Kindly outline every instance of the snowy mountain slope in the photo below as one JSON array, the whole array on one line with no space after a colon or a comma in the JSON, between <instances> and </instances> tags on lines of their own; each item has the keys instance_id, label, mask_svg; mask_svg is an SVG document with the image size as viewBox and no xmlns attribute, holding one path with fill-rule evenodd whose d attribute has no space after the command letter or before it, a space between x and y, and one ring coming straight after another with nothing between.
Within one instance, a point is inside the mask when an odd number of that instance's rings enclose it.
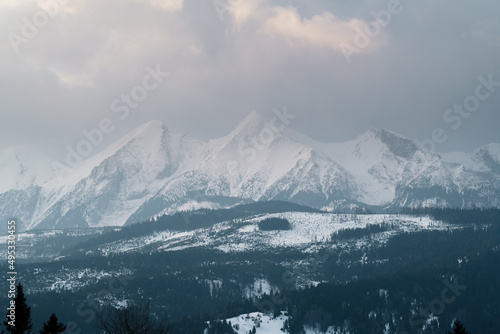
<instances>
[{"instance_id":1,"label":"snowy mountain slope","mask_svg":"<svg viewBox=\"0 0 500 334\"><path fill-rule=\"evenodd\" d=\"M291 200L302 204L320 206L326 204L335 199L351 198L356 185L351 176L338 164L326 156L318 153L311 148L295 141L280 133L275 133L264 141L260 139L262 130L269 126L258 114L252 113L233 131L227 136L211 141L207 144L208 155L200 164L184 174L170 180L165 184L161 191L134 214L128 221L132 222L147 219L152 212L160 213L188 200L194 195L200 200L210 201L211 197L240 198L257 201L274 199L279 200Z\"/></svg>"},{"instance_id":2,"label":"snowy mountain slope","mask_svg":"<svg viewBox=\"0 0 500 334\"><path fill-rule=\"evenodd\" d=\"M397 206L417 206L421 205L428 206L469 207L473 206L484 207L490 207L499 206L500 192L500 144L490 144L477 149L470 155L463 153L456 153L441 154L439 159L435 160L424 168L421 173L408 172L408 182L400 185L397 194L397 199L393 204Z\"/></svg>"},{"instance_id":3,"label":"snowy mountain slope","mask_svg":"<svg viewBox=\"0 0 500 334\"><path fill-rule=\"evenodd\" d=\"M51 162L50 158L43 155L33 147L25 146L16 146L0 151L0 194L4 193L10 190L17 190L29 188L30 186L39 185L55 177L54 172L51 167Z\"/></svg>"},{"instance_id":4,"label":"snowy mountain slope","mask_svg":"<svg viewBox=\"0 0 500 334\"><path fill-rule=\"evenodd\" d=\"M190 164L193 159L199 159L201 142L187 136L171 134L161 122L153 121L138 128L101 154L95 160L78 167L72 172L77 176L80 172L81 177L71 175L59 188L54 180L45 185L42 195L45 200L39 204L29 228L60 227L91 227L100 226L123 225L123 219L131 215L145 201L151 197L163 184L164 180L170 177L179 170Z\"/></svg>"},{"instance_id":5,"label":"snowy mountain slope","mask_svg":"<svg viewBox=\"0 0 500 334\"><path fill-rule=\"evenodd\" d=\"M476 172L491 173L498 177L500 174L500 144L496 143L491 143L475 150L470 154L462 152L453 152L442 154L441 155L445 160L463 165L468 170Z\"/></svg>"},{"instance_id":6,"label":"snowy mountain slope","mask_svg":"<svg viewBox=\"0 0 500 334\"><path fill-rule=\"evenodd\" d=\"M34 186L34 185L25 189L17 190L10 190L0 194L0 219L5 222L10 219L17 219L16 229L23 229L22 222L30 222L37 208L40 195L40 186ZM6 228L3 233L6 233Z\"/></svg>"},{"instance_id":7,"label":"snowy mountain slope","mask_svg":"<svg viewBox=\"0 0 500 334\"><path fill-rule=\"evenodd\" d=\"M372 129L351 141L340 143L319 143L290 131L291 136L306 140L316 149L324 152L351 174L358 184L359 196L356 200L361 203L388 207L415 206L454 206L458 207L475 205L484 206L499 206L498 187L491 185L489 177L464 168L460 164L445 161L437 154L420 148L414 141L384 129Z\"/></svg>"},{"instance_id":8,"label":"snowy mountain slope","mask_svg":"<svg viewBox=\"0 0 500 334\"><path fill-rule=\"evenodd\" d=\"M361 191L358 200L363 203L374 205L386 205L394 199L397 185L403 180L403 172L410 166L417 172L423 162L433 159L433 155L429 152L423 151L412 141L386 130L372 129L353 140L343 143L335 143L322 145L324 150L336 161L341 161L343 167L353 174L355 178L360 184Z\"/></svg>"},{"instance_id":9,"label":"snowy mountain slope","mask_svg":"<svg viewBox=\"0 0 500 334\"><path fill-rule=\"evenodd\" d=\"M500 188L492 182L491 176L465 170L462 165L450 163L441 160L437 160L428 165L419 174L408 173L408 182L402 184L397 188L396 199L392 204L396 206L409 206L413 207L420 206L468 207L477 206L490 207L499 205L500 193Z\"/></svg>"},{"instance_id":10,"label":"snowy mountain slope","mask_svg":"<svg viewBox=\"0 0 500 334\"><path fill-rule=\"evenodd\" d=\"M403 206L500 206L500 144L490 144L475 151L470 157L462 154L439 155L425 150L409 139L383 129L372 129L352 140L340 143L322 143L289 129L280 132L257 113L252 113L227 135L204 143L186 135L172 134L160 121L152 121L137 128L104 150L61 175L48 181L47 160L30 155L28 160L7 150L0 158L3 191L0 195L0 206L3 218L15 217L25 223L24 228L62 228L116 226L146 220L159 214L202 207L216 208L250 201L271 200L284 200L330 210L360 206L395 208ZM37 161L35 165L22 161ZM15 175L12 180L5 175Z\"/></svg>"},{"instance_id":11,"label":"snowy mountain slope","mask_svg":"<svg viewBox=\"0 0 500 334\"><path fill-rule=\"evenodd\" d=\"M51 167L52 160L48 157L43 155L33 147L25 146L17 146L0 151L0 218L5 221L14 217L22 221L30 221L36 209L41 189L40 185L54 178L55 174Z\"/></svg>"}]
</instances>

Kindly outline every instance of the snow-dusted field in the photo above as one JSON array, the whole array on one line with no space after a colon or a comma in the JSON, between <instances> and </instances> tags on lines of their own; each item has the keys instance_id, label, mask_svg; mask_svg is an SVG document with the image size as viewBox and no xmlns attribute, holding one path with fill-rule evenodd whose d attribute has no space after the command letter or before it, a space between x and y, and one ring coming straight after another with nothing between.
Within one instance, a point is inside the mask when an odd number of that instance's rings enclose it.
<instances>
[{"instance_id":1,"label":"snow-dusted field","mask_svg":"<svg viewBox=\"0 0 500 334\"><path fill-rule=\"evenodd\" d=\"M267 315L258 312L237 316L226 320L231 323L238 334L246 334L250 331L255 327L256 333L263 334L279 333L283 333L282 329L285 321L289 317L282 315L274 319Z\"/></svg>"},{"instance_id":2,"label":"snow-dusted field","mask_svg":"<svg viewBox=\"0 0 500 334\"><path fill-rule=\"evenodd\" d=\"M331 247L343 247L354 244L360 247L368 243L382 245L393 236L405 232L416 232L424 230L443 230L459 228L439 221L435 221L428 217L417 217L405 215L387 215L381 214L371 215L320 213L287 212L285 213L263 215L244 220L236 220L220 223L208 228L199 229L187 232L163 231L146 236L110 243L99 248L98 253L105 255L142 250L147 247L149 251L171 251L197 247L208 247L225 252L238 252L259 249L267 249L291 247L307 252L313 252L327 244ZM340 231L359 228L365 228L370 225L379 225L388 223L391 228L386 231L374 234L369 238L363 238L335 244L331 244L331 236ZM257 224L264 219L276 217L287 219L293 227L289 230L275 231L260 231Z\"/></svg>"},{"instance_id":3,"label":"snow-dusted field","mask_svg":"<svg viewBox=\"0 0 500 334\"><path fill-rule=\"evenodd\" d=\"M363 247L377 247L382 246L391 238L403 232L416 232L424 230L444 230L460 228L458 226L432 220L428 217L418 217L395 214L379 214L369 215L325 213L286 212L282 213L259 215L244 219L238 219L219 223L207 228L202 228L190 231L173 231L169 230L156 232L143 236L120 240L101 245L97 248L88 250L87 255L97 254L107 256L114 254L134 252L152 252L175 251L190 248L206 247L227 253L236 252L244 252L254 250L266 250L281 249L289 247L307 253L313 253L326 248L348 250L359 249ZM22 232L17 235L17 259L60 259L64 257L55 258L58 249L39 248L46 240L56 240L63 236L68 237L74 237L93 234L98 235L104 231L98 230L49 230L36 233ZM381 224L385 226L387 230L355 239L343 239L333 242L331 237L343 230L359 229ZM288 220L291 226L291 230L271 231L261 231L258 226L259 222L268 218L283 218ZM0 255L6 255L7 236L0 236Z\"/></svg>"},{"instance_id":4,"label":"snow-dusted field","mask_svg":"<svg viewBox=\"0 0 500 334\"><path fill-rule=\"evenodd\" d=\"M255 334L279 334L288 333L288 331L285 327L285 322L288 318L283 311L280 316L275 318L259 312L252 312L254 313L244 314L231 318L225 320L229 323L230 322L234 330L239 334L247 334L255 328ZM315 328L305 327L305 334L341 334L341 329L337 329L330 327L325 333Z\"/></svg>"}]
</instances>

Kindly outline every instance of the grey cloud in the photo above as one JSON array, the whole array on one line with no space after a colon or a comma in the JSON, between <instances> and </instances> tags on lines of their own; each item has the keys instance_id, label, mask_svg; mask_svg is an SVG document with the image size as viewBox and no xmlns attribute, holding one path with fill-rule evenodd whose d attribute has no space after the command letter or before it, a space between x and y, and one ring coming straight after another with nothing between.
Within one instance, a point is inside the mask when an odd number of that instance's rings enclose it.
<instances>
[{"instance_id":1,"label":"grey cloud","mask_svg":"<svg viewBox=\"0 0 500 334\"><path fill-rule=\"evenodd\" d=\"M96 126L102 117L115 117L110 109L111 101L141 83L146 67L158 64L171 74L127 120L117 123L117 129L107 139L108 143L141 123L157 118L164 121L172 131L186 132L202 140L223 135L253 109L264 115L271 113L272 108L286 105L298 118L291 126L313 137L326 141L347 140L373 127L384 127L415 139L426 139L434 128L443 127L450 137L438 150L467 150L491 142L500 142L497 128L499 123L500 89L455 131L442 119L444 111L474 92L478 76L492 74L500 81L499 37L500 31L497 15L500 5L492 1L401 1L404 8L375 39L381 44L375 51L354 55L350 65L341 53L330 48L290 41L283 37L261 33L262 19L256 18L237 30L229 14L221 21L211 3L186 0L182 10L173 13L162 11L143 2L107 0L103 1L82 1L75 10L55 17L16 55L5 38L0 41L0 55L4 60L0 65L0 148L22 143L32 143L61 156L65 147L81 139L81 130ZM328 12L345 21L356 19L367 21L373 19L369 11L386 9L387 1L329 2L317 1L292 2L303 20ZM4 35L19 28L22 17L31 15L36 7L25 9L3 7L1 16L9 18L0 27ZM263 1L264 6L287 6L291 2Z\"/></svg>"}]
</instances>

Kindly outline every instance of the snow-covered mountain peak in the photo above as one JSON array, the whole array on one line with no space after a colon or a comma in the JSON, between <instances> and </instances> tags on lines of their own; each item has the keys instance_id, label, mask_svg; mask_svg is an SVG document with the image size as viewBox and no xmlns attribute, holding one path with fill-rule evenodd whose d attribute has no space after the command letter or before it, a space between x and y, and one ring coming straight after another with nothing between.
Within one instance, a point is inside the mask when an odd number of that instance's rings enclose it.
<instances>
[{"instance_id":1,"label":"snow-covered mountain peak","mask_svg":"<svg viewBox=\"0 0 500 334\"><path fill-rule=\"evenodd\" d=\"M240 121L236 129L240 128L245 127L254 123L259 123L263 121L263 117L258 113L255 110L251 112L241 121Z\"/></svg>"},{"instance_id":2,"label":"snow-covered mountain peak","mask_svg":"<svg viewBox=\"0 0 500 334\"><path fill-rule=\"evenodd\" d=\"M158 150L161 142L161 138L169 134L167 127L160 121L156 120L152 120L135 128L131 131L104 149L93 156L83 161L76 166L65 171L48 182L44 190L50 192L59 191L63 192L72 188L81 180L89 176L91 172L105 161L119 152L124 155L129 154L134 151L141 152L147 152L153 149Z\"/></svg>"},{"instance_id":3,"label":"snow-covered mountain peak","mask_svg":"<svg viewBox=\"0 0 500 334\"><path fill-rule=\"evenodd\" d=\"M500 144L489 144L468 155L457 156L466 162L463 166L420 147L412 140L385 129L371 129L352 140L336 143L323 143L308 137L279 123L275 124L253 111L228 135L206 142L184 135L171 133L161 121L151 121L136 128L111 145L81 163L63 175L48 182L43 182L43 165L50 171L51 161L38 165L41 161L47 160L33 152L24 156L15 150L0 153L0 191L0 210L3 215L18 217L30 228L77 227L117 225L145 220L162 213L188 207L218 207L249 200L284 200L321 208L336 209L359 205L372 205L384 207L444 205L464 206L481 205L487 206L498 205L500 190Z\"/></svg>"},{"instance_id":4,"label":"snow-covered mountain peak","mask_svg":"<svg viewBox=\"0 0 500 334\"><path fill-rule=\"evenodd\" d=\"M210 140L208 144L209 150L213 153L207 157L210 158L215 158L215 153L219 152L225 155L234 155L229 159L235 159L237 160L255 150L261 152L271 144L277 137L282 137L281 133L272 130L273 128L267 120L256 112L254 111L248 115L238 124L236 128L227 135L219 138Z\"/></svg>"},{"instance_id":5,"label":"snow-covered mountain peak","mask_svg":"<svg viewBox=\"0 0 500 334\"><path fill-rule=\"evenodd\" d=\"M154 141L159 138L169 133L168 129L164 123L155 119L144 124L139 126L134 129L128 134L123 137L116 143L119 145L124 145L129 142L134 141L142 141L147 143L149 141Z\"/></svg>"},{"instance_id":6,"label":"snow-covered mountain peak","mask_svg":"<svg viewBox=\"0 0 500 334\"><path fill-rule=\"evenodd\" d=\"M226 139L233 139L238 137L242 138L257 137L261 131L268 126L268 125L265 119L255 111L253 111L243 119L233 131L231 131L229 135L225 136Z\"/></svg>"},{"instance_id":7,"label":"snow-covered mountain peak","mask_svg":"<svg viewBox=\"0 0 500 334\"><path fill-rule=\"evenodd\" d=\"M362 145L362 143L367 143L371 146L372 150L377 143L378 142L384 144L389 151L396 156L406 159L411 159L416 152L420 150L419 146L412 140L396 133L383 128L380 129L372 128L357 138L358 145Z\"/></svg>"}]
</instances>

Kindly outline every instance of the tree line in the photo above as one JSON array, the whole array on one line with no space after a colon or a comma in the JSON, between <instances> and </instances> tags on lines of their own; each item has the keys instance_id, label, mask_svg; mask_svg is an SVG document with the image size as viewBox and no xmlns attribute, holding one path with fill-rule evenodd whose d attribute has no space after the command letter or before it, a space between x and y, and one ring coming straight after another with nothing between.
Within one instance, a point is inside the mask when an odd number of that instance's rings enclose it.
<instances>
[{"instance_id":1,"label":"tree line","mask_svg":"<svg viewBox=\"0 0 500 334\"><path fill-rule=\"evenodd\" d=\"M165 334L169 333L169 328L165 321L158 321L150 311L149 303L141 304L137 305L129 305L124 308L117 308L109 307L97 314L97 320L96 327L97 333L106 334ZM22 285L19 282L16 288L16 296L12 303L13 307L7 311L6 318L3 322L5 329L1 331L1 334L29 334L33 332L33 326L31 318L31 307L28 306ZM39 334L64 334L67 328L67 325L59 321L56 315L52 313L48 320L42 324Z\"/></svg>"},{"instance_id":2,"label":"tree line","mask_svg":"<svg viewBox=\"0 0 500 334\"><path fill-rule=\"evenodd\" d=\"M106 334L166 334L170 333L170 328L164 320L159 320L150 312L149 303L141 303L138 305L129 305L124 308L117 308L109 307L98 314L96 327L97 333ZM31 308L27 304L22 285L19 283L16 287L16 292L14 312L8 310L6 318L3 322L5 329L0 333L5 334L30 334L34 328L31 319ZM195 327L187 331L182 330L174 331L180 333L192 333L192 329L197 329L195 332L213 334L237 334L231 323L224 320L212 320L208 322L202 321L200 317L197 321L205 324L197 328ZM49 319L43 324L39 334L61 334L65 333L67 326L63 323L59 321L56 315L52 313ZM286 321L282 331L292 333L304 333L304 327L298 323L294 322L295 316L291 316ZM453 332L447 332L447 334L471 334L457 318L454 322L454 327ZM257 334L255 327L250 332L250 334ZM196 321L190 321L190 323L196 323ZM273 316L277 316L276 311Z\"/></svg>"}]
</instances>

